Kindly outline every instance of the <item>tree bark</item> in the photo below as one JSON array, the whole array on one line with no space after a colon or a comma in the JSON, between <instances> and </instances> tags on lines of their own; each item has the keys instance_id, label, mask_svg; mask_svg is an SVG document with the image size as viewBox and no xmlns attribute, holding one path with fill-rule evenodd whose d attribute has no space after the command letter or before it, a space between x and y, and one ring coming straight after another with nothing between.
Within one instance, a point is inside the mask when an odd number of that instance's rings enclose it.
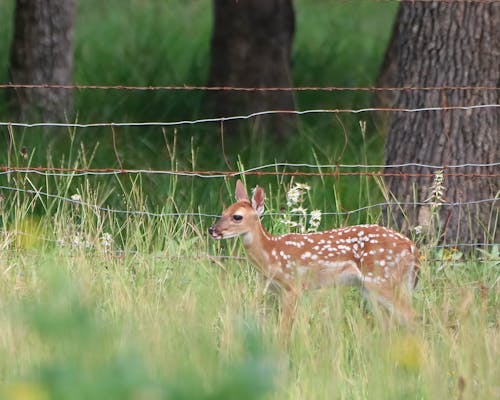
<instances>
[{"instance_id":1,"label":"tree bark","mask_svg":"<svg viewBox=\"0 0 500 400\"><path fill-rule=\"evenodd\" d=\"M252 88L275 87L290 87L292 83L290 67L292 42L294 33L294 13L292 0L214 0L214 26L211 45L211 64L209 85ZM288 91L217 91L212 96L214 114L219 117L246 114L267 110L294 110L293 93ZM275 114L270 116L255 118L250 121L251 129L278 137L286 137L292 133L295 118L290 115ZM238 130L243 124L238 123ZM248 129L248 124L243 125Z\"/></svg>"},{"instance_id":2,"label":"tree bark","mask_svg":"<svg viewBox=\"0 0 500 400\"><path fill-rule=\"evenodd\" d=\"M73 79L73 43L75 0L17 0L15 9L14 34L10 52L10 63L9 72L10 82L14 84L71 84ZM41 118L40 119L51 122L64 121L71 118L72 108L72 91L67 89L40 88L32 89L21 88L8 91L8 102L14 118L21 121Z\"/></svg>"},{"instance_id":3,"label":"tree bark","mask_svg":"<svg viewBox=\"0 0 500 400\"><path fill-rule=\"evenodd\" d=\"M484 109L430 111L410 113L396 111L391 119L386 147L388 164L418 163L444 166L444 192L442 197L448 202L478 202L496 197L497 201L492 201L466 206L439 207L438 217L441 239L449 243L478 243L498 241L500 233L498 227L499 210L500 166L481 166L450 169L445 166L472 163L485 164L500 162L500 111L497 107ZM395 84L400 87L484 86L497 89L500 84L500 3L442 2L401 3L393 34L398 37L391 39L394 61L388 63L396 75ZM500 104L500 90L452 90L415 90L395 92L394 106L404 108ZM404 177L397 176L386 179L388 188L399 202L423 202L433 195L433 177ZM391 215L402 229L417 225L429 225L431 217L430 206L416 206L402 209L393 209ZM428 167L401 167L398 172L425 174L433 171ZM460 176L449 177L445 173L474 173L476 177ZM485 174L497 174L489 177L481 176ZM396 172L392 167L387 172Z\"/></svg>"}]
</instances>

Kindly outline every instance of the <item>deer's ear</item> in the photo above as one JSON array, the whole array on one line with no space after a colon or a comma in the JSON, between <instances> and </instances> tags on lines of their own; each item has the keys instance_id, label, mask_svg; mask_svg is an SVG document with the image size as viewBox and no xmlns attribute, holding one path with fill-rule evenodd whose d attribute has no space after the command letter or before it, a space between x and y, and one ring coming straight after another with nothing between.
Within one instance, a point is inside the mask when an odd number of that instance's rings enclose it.
<instances>
[{"instance_id":1,"label":"deer's ear","mask_svg":"<svg viewBox=\"0 0 500 400\"><path fill-rule=\"evenodd\" d=\"M243 184L239 178L236 183L236 185L235 196L237 201L246 201L250 202L248 195L245 189Z\"/></svg>"},{"instance_id":2,"label":"deer's ear","mask_svg":"<svg viewBox=\"0 0 500 400\"><path fill-rule=\"evenodd\" d=\"M264 210L265 197L265 193L263 189L259 186L257 186L253 192L252 201L252 206L255 211L259 217L263 214Z\"/></svg>"}]
</instances>

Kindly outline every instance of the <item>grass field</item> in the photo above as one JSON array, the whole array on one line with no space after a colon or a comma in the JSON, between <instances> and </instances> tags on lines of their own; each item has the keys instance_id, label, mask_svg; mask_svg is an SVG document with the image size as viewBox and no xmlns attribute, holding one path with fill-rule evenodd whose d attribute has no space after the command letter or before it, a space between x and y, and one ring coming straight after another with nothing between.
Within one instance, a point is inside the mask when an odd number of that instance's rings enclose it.
<instances>
[{"instance_id":1,"label":"grass field","mask_svg":"<svg viewBox=\"0 0 500 400\"><path fill-rule=\"evenodd\" d=\"M500 292L498 288L498 247L476 259L459 258L452 252L441 254L427 247L420 248L424 255L422 276L414 300L420 319L413 330L383 328L365 308L357 290L335 288L307 293L300 301L291 337L283 336L278 327L277 300L265 290L265 282L246 261L221 255L243 256L237 241L211 242L204 233L208 222L191 217L172 218L122 217L42 198L28 201L25 196L11 196L12 208L3 208L2 219L9 222L2 233L0 260L1 281L0 288L0 366L2 398L18 399L158 398L179 399L285 398L414 399L455 398L493 399L499 396L498 375ZM29 216L34 203L51 211L39 220ZM279 220L266 218L266 224L274 230L280 230ZM140 208L140 200L133 200L131 206ZM82 193L84 199L92 193Z\"/></svg>"},{"instance_id":2,"label":"grass field","mask_svg":"<svg viewBox=\"0 0 500 400\"><path fill-rule=\"evenodd\" d=\"M163 175L47 176L23 172L0 175L0 192L0 398L21 400L72 399L465 399L500 399L500 294L499 247L467 257L455 250L434 248L431 236L422 247L422 275L413 301L420 318L414 330L383 328L372 316L356 290L336 288L311 292L301 299L290 338L278 330L279 309L277 299L266 291L266 284L246 260L239 241L213 242L205 232L220 210L232 201L234 181ZM76 84L159 85L205 84L208 72L210 24L210 1L188 1L87 0L78 3L75 60ZM218 130L200 126L176 129L117 128L114 144L110 129L45 130L0 128L12 145L0 147L0 165L99 168L117 167L186 170L226 169ZM294 85L364 86L374 82L398 4L372 1L346 2L296 0L297 28L293 59ZM384 137L377 133L369 115L364 115L370 129L365 134L359 127L360 117L304 117L301 132L286 143L250 139L231 144L226 155L234 170L276 162L324 164L382 163ZM74 96L79 122L122 121L171 121L204 117L204 96L198 92L77 91ZM304 207L336 212L372 205L384 199L380 185L370 177L302 177L294 179L311 185ZM247 177L248 187L262 184L270 196L264 224L277 234L287 229L274 213L284 211L291 178L278 176ZM329 107L363 107L370 104L369 93L304 93L296 95L298 109ZM0 78L6 82L13 1L0 3L6 23L0 26ZM321 228L380 221L381 211L375 208L353 214L324 216ZM155 213L163 216L106 211L98 207ZM0 119L5 120L5 105L0 101Z\"/></svg>"}]
</instances>

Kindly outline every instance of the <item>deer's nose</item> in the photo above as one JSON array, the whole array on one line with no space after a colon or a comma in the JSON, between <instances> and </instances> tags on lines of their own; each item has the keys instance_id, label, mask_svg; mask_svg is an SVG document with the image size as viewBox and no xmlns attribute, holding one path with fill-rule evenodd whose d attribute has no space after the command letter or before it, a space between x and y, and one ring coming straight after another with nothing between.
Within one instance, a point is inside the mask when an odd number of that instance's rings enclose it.
<instances>
[{"instance_id":1,"label":"deer's nose","mask_svg":"<svg viewBox=\"0 0 500 400\"><path fill-rule=\"evenodd\" d=\"M214 233L214 227L212 226L208 228L208 233L211 235L215 234Z\"/></svg>"}]
</instances>

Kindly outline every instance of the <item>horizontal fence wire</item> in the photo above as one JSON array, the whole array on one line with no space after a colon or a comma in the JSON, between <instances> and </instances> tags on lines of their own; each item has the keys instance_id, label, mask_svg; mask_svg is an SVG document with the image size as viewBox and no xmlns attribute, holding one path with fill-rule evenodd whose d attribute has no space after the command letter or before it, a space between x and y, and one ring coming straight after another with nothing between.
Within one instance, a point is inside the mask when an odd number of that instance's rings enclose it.
<instances>
[{"instance_id":1,"label":"horizontal fence wire","mask_svg":"<svg viewBox=\"0 0 500 400\"><path fill-rule=\"evenodd\" d=\"M194 217L217 218L221 216L218 214L210 214L198 212L157 213L148 211L138 210L129 210L115 209L108 207L98 205L83 201L79 198L70 198L59 195L37 190L5 186L0 186L0 190L22 193L35 196L40 198L45 197L87 207L99 211L114 214L139 215L154 217ZM396 202L383 202L347 211L341 211L331 212L333 211L321 212L325 216L345 216L380 207L424 206L438 205L444 207L456 207L489 203L500 202L500 198L488 198L474 201L456 202ZM267 216L283 216L287 215L292 216L309 216L311 214L275 212L273 213L266 213Z\"/></svg>"},{"instance_id":2,"label":"horizontal fence wire","mask_svg":"<svg viewBox=\"0 0 500 400\"><path fill-rule=\"evenodd\" d=\"M480 105L429 107L417 108L392 108L376 107L356 109L313 109L298 111L300 110L268 110L242 115L219 117L195 119L196 120L164 121L128 122L110 122L88 123L62 123L50 122L28 123L9 121L1 121L0 126L32 128L37 127L54 127L77 128L116 127L134 127L155 126L159 127L191 125L210 123L221 123L229 121L242 120L249 120L261 116L282 114L297 115L322 114L337 114L346 113L357 114L373 112L398 112L411 113L424 112L447 111L464 111L484 109L500 109L500 104L480 104Z\"/></svg>"},{"instance_id":3,"label":"horizontal fence wire","mask_svg":"<svg viewBox=\"0 0 500 400\"><path fill-rule=\"evenodd\" d=\"M174 170L152 171L109 169L102 171L82 171L77 169L70 173L54 172L28 169L8 168L0 174L1 175L6 175L14 173L31 173L46 176L71 177L84 176L92 175L97 176L133 174L159 174L177 176L204 178L210 179L232 177L247 175L265 176L266 175L278 176L323 177L352 176L385 177L399 177L403 178L414 177L434 177L433 173L407 173L399 172L395 173L379 172L303 172L269 171L238 172L230 171L178 171ZM443 177L478 177L487 178L500 177L500 173L443 173Z\"/></svg>"},{"instance_id":4,"label":"horizontal fence wire","mask_svg":"<svg viewBox=\"0 0 500 400\"><path fill-rule=\"evenodd\" d=\"M255 91L259 92L274 91L344 91L367 91L371 92L384 91L456 91L500 91L500 87L496 86L413 86L391 87L378 87L374 86L358 87L332 86L309 86L287 87L250 87L228 86L207 86L185 85L144 86L126 85L82 85L76 84L72 85L68 84L0 84L0 89L54 89L77 90L116 90L120 91L124 90L129 91L237 91L250 92Z\"/></svg>"},{"instance_id":5,"label":"horizontal fence wire","mask_svg":"<svg viewBox=\"0 0 500 400\"><path fill-rule=\"evenodd\" d=\"M500 162L488 163L467 163L452 165L438 165L418 163L388 164L318 164L296 163L276 162L237 171L216 170L212 171L204 170L160 170L138 169L108 168L75 168L53 167L22 167L0 166L0 176L17 173L59 177L100 176L131 174L158 175L165 175L194 177L210 179L250 175L274 175L297 176L363 176L382 177L386 176L415 177L433 177L433 173L384 172L379 170L384 169L423 168L433 170L442 170L445 177L500 177L500 171L496 173L452 172L458 169L471 169L500 167ZM313 169L317 171L293 171L277 170L286 168L295 169ZM334 170L329 172L323 170ZM354 169L362 171L352 171ZM340 171L344 169L349 171Z\"/></svg>"}]
</instances>

